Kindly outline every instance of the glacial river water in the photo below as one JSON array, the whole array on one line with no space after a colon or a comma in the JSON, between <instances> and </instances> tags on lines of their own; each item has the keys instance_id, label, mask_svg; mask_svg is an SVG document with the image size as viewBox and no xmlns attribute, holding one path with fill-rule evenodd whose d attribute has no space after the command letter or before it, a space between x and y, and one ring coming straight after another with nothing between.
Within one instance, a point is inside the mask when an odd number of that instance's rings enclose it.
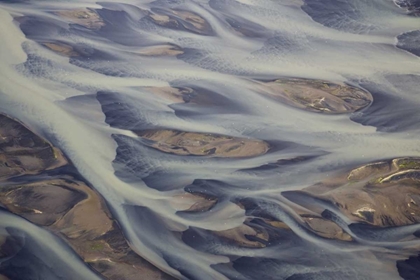
<instances>
[{"instance_id":1,"label":"glacial river water","mask_svg":"<svg viewBox=\"0 0 420 280\"><path fill-rule=\"evenodd\" d=\"M410 223L363 227L364 222L318 200L309 200L299 206L290 197L298 191L368 163L397 158L420 156L420 15L418 1L364 0L122 0L105 2L85 1L17 1L0 0L0 111L17 119L61 149L81 174L105 200L133 250L161 270L178 279L420 279L407 259L416 264L420 246L420 224ZM0 214L0 228L14 228L31 243L17 258L15 269L25 267L30 273L20 279L55 279L49 271L61 271L61 279L95 279L99 277L65 244L40 227L36 226L3 210ZM261 83L282 78L319 80L353 86L371 94L373 101L363 109L342 114L330 114L297 108L261 93ZM164 129L260 140L267 144L268 150L253 156L191 155L165 151L139 135L138 131ZM325 208L337 216L335 222L348 238L323 235L311 229L302 217L303 207L319 215ZM187 211L203 202L203 197L216 203L199 211ZM81 9L85 14L62 13Z\"/></svg>"}]
</instances>

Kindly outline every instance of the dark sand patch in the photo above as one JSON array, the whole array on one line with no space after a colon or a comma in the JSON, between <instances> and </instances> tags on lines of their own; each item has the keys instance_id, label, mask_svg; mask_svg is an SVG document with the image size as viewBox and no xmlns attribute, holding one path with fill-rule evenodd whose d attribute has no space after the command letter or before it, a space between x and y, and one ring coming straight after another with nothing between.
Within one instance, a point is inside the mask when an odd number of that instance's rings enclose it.
<instances>
[{"instance_id":1,"label":"dark sand patch","mask_svg":"<svg viewBox=\"0 0 420 280\"><path fill-rule=\"evenodd\" d=\"M59 11L55 12L55 14L64 18L68 20L72 23L81 25L85 27L90 29L97 30L101 28L101 27L105 25L104 21L101 18L93 9L84 8L82 9L67 10Z\"/></svg>"},{"instance_id":2,"label":"dark sand patch","mask_svg":"<svg viewBox=\"0 0 420 280\"><path fill-rule=\"evenodd\" d=\"M108 279L139 279L140 274L142 279L175 279L158 269L135 253L128 245L121 230L111 215L102 197L84 182L63 171L51 179L41 176L38 182L27 183L9 182L0 187L0 203L11 212L20 216L35 224L43 226L58 235L70 245L80 257L94 269ZM42 172L65 165L71 165L61 152L46 141L33 133L21 124L12 119L0 114L0 133L1 137L0 148L0 157L3 161L0 180L4 181L8 178L15 178L24 175L42 174ZM0 241L2 251L5 243Z\"/></svg>"},{"instance_id":3,"label":"dark sand patch","mask_svg":"<svg viewBox=\"0 0 420 280\"><path fill-rule=\"evenodd\" d=\"M189 11L176 9L171 10L167 10L158 8L152 8L151 12L148 12L147 18L158 26L174 29L187 31L198 34L203 35L213 35L213 30L208 22L204 18L197 14Z\"/></svg>"},{"instance_id":4,"label":"dark sand patch","mask_svg":"<svg viewBox=\"0 0 420 280\"><path fill-rule=\"evenodd\" d=\"M47 226L51 225L59 219L76 204L85 198L84 193L69 188L70 184L63 180L51 180L30 184L26 184L3 187L0 190L0 203L4 205L9 211L19 215L32 222L38 225Z\"/></svg>"},{"instance_id":5,"label":"dark sand patch","mask_svg":"<svg viewBox=\"0 0 420 280\"><path fill-rule=\"evenodd\" d=\"M80 55L77 51L75 51L73 47L67 44L57 42L55 43L48 42L41 44L46 47L52 51L61 55L69 57L76 57Z\"/></svg>"},{"instance_id":6,"label":"dark sand patch","mask_svg":"<svg viewBox=\"0 0 420 280\"><path fill-rule=\"evenodd\" d=\"M135 133L144 139L150 140L152 141L151 146L152 147L163 152L180 155L188 155L203 156L220 157L237 158L258 156L266 153L269 149L268 143L260 140L241 138L206 133L188 132L162 129L164 130L151 130L135 131Z\"/></svg>"},{"instance_id":7,"label":"dark sand patch","mask_svg":"<svg viewBox=\"0 0 420 280\"><path fill-rule=\"evenodd\" d=\"M0 181L4 180L8 178L22 175L37 174L46 170L50 170L67 164L67 161L61 152L46 141L37 135L28 130L24 125L4 115L0 114Z\"/></svg>"},{"instance_id":8,"label":"dark sand patch","mask_svg":"<svg viewBox=\"0 0 420 280\"><path fill-rule=\"evenodd\" d=\"M243 36L253 38L261 38L267 36L268 33L269 35L269 30L268 30L264 27L263 26L251 21L241 17L227 17L226 20L227 22L235 31Z\"/></svg>"},{"instance_id":9,"label":"dark sand patch","mask_svg":"<svg viewBox=\"0 0 420 280\"><path fill-rule=\"evenodd\" d=\"M322 237L331 239L335 239L345 241L352 241L352 237L347 233L339 226L335 223L333 222L320 217L314 216L306 216L303 218L310 229L316 234Z\"/></svg>"},{"instance_id":10,"label":"dark sand patch","mask_svg":"<svg viewBox=\"0 0 420 280\"><path fill-rule=\"evenodd\" d=\"M345 84L338 84L325 81L293 78L281 78L273 81L262 83L260 89L262 93L286 104L313 112L333 114L351 113L370 105L373 99L370 93L355 87Z\"/></svg>"},{"instance_id":11,"label":"dark sand patch","mask_svg":"<svg viewBox=\"0 0 420 280\"><path fill-rule=\"evenodd\" d=\"M184 103L193 92L193 89L189 88L185 88L165 87L151 87L146 89L150 91L156 95L174 103Z\"/></svg>"},{"instance_id":12,"label":"dark sand patch","mask_svg":"<svg viewBox=\"0 0 420 280\"><path fill-rule=\"evenodd\" d=\"M179 46L168 44L163 44L161 45L157 45L144 47L139 50L138 54L145 56L176 56L184 53L184 51Z\"/></svg>"},{"instance_id":13,"label":"dark sand patch","mask_svg":"<svg viewBox=\"0 0 420 280\"><path fill-rule=\"evenodd\" d=\"M186 212L204 212L210 210L218 201L217 197L207 195L200 193L193 193L187 192L182 194L174 196L175 200L172 202L172 206L179 211Z\"/></svg>"},{"instance_id":14,"label":"dark sand patch","mask_svg":"<svg viewBox=\"0 0 420 280\"><path fill-rule=\"evenodd\" d=\"M350 219L356 222L360 222L382 227L393 226L400 226L420 223L420 158L398 158L396 159L372 163L356 168L346 174L330 179L307 188L302 191L290 192L286 192L286 197L294 199L292 193L300 193L314 197L330 203L335 206ZM301 200L296 202L300 204L306 204Z\"/></svg>"}]
</instances>

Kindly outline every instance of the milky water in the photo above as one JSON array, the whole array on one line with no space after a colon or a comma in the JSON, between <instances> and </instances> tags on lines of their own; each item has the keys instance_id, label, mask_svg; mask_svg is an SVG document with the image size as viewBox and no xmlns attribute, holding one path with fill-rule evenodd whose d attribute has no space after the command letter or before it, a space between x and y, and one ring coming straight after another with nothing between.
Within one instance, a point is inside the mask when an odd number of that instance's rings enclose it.
<instances>
[{"instance_id":1,"label":"milky water","mask_svg":"<svg viewBox=\"0 0 420 280\"><path fill-rule=\"evenodd\" d=\"M408 236L420 228L415 225L382 234L383 238L370 238L347 227L351 222L345 217L336 217L357 242L348 243L320 238L301 226L296 215L281 195L281 191L301 189L334 175L336 170L373 161L401 156L420 156L419 136L420 106L420 59L416 56L418 37L414 31L420 28L420 18L413 16L390 0L297 1L291 0L130 1L106 2L80 1L0 1L0 111L17 118L61 148L81 173L106 200L134 250L157 267L180 279L322 279L400 279L394 261L407 257L420 248L420 241L393 242L399 237ZM351 114L329 115L306 112L272 100L258 93L255 79L275 79L281 77L298 77L348 83L370 91L374 100L370 107ZM132 131L147 128L167 128L253 138L267 141L273 147L267 154L252 158L236 159L176 156L152 149L139 140ZM282 240L264 248L253 249L227 244L209 233L234 228L244 223L248 214L235 203L236 199L252 199L259 209L284 222L292 229ZM160 27L145 19L143 11L153 8L189 10L207 19L213 34L203 35L181 30ZM148 88L163 86L189 87L207 91L212 104L176 104L150 92ZM185 203L180 196L186 187L203 189L219 197L218 204L210 211L198 214L179 213L177 205ZM51 12L59 10L85 7L94 8L106 23L100 30L92 31ZM87 54L80 58L69 58L50 51L38 42L57 41L80 45ZM177 56L138 56L141 48L169 43L181 47L185 52ZM23 230L52 254L75 254L62 244L44 241L50 238L39 231ZM295 165L266 170L257 168L266 164L299 156L312 158ZM88 269L80 261L67 261L68 270ZM234 21L251 35L244 36L232 28L228 21ZM12 221L17 229L24 221ZM65 261L52 269L60 270Z\"/></svg>"}]
</instances>

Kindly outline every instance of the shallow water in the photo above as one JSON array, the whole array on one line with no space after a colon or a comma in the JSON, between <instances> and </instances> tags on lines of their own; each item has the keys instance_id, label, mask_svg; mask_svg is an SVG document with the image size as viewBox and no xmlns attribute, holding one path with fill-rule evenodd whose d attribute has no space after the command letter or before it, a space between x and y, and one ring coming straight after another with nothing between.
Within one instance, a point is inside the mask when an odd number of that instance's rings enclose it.
<instances>
[{"instance_id":1,"label":"shallow water","mask_svg":"<svg viewBox=\"0 0 420 280\"><path fill-rule=\"evenodd\" d=\"M320 209L352 238L352 242L320 236L306 226L291 199L282 192L299 190L367 163L400 157L420 157L419 135L420 77L419 41L420 17L405 5L388 0L344 0L340 1L296 0L124 1L101 2L87 1L4 1L0 3L0 111L16 118L63 150L81 174L104 198L134 251L160 269L179 279L402 279L418 279L420 271L413 269L420 247L418 224L395 227L366 227L366 223L354 221L323 200L299 198L314 209ZM363 109L345 114L325 114L302 110L261 93L262 82L280 78L318 79L335 83L345 83L371 93L374 102ZM266 141L270 147L267 153L247 157L189 156L165 152L135 133L147 129L164 129L202 133ZM43 279L93 279L97 277L69 247L58 241L46 242L44 231L9 213L1 212L0 227L13 229L7 233L26 236L29 245L15 258L15 262L27 262L43 248L43 262L49 264L47 271L40 266L27 267ZM244 222L249 227L267 233L269 240L249 234L246 242L255 242L249 245L216 233L242 226ZM189 199L186 192L197 193L218 200L212 208L197 212L184 211L194 204L197 197ZM59 11L89 7L100 17L94 24ZM15 268L1 260L0 273L6 275ZM179 11L188 11L202 18L186 21ZM180 95L166 93L169 87L192 90ZM283 228L267 224L264 219L285 224ZM11 279L34 279L24 274ZM164 23L162 19L175 18L171 23ZM67 270L82 274L68 276ZM160 14L156 21L149 13ZM411 256L411 262L403 262Z\"/></svg>"}]
</instances>

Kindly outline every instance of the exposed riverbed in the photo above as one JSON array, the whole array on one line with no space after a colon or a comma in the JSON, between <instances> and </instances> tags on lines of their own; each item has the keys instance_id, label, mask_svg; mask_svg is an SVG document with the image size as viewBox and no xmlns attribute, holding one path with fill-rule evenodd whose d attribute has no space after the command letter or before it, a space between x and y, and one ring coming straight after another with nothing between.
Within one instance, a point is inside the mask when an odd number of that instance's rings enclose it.
<instances>
[{"instance_id":1,"label":"exposed riverbed","mask_svg":"<svg viewBox=\"0 0 420 280\"><path fill-rule=\"evenodd\" d=\"M292 279L419 279L420 245L420 94L420 22L418 1L366 0L323 1L308 0L112 1L0 1L0 205L0 279Z\"/></svg>"}]
</instances>

